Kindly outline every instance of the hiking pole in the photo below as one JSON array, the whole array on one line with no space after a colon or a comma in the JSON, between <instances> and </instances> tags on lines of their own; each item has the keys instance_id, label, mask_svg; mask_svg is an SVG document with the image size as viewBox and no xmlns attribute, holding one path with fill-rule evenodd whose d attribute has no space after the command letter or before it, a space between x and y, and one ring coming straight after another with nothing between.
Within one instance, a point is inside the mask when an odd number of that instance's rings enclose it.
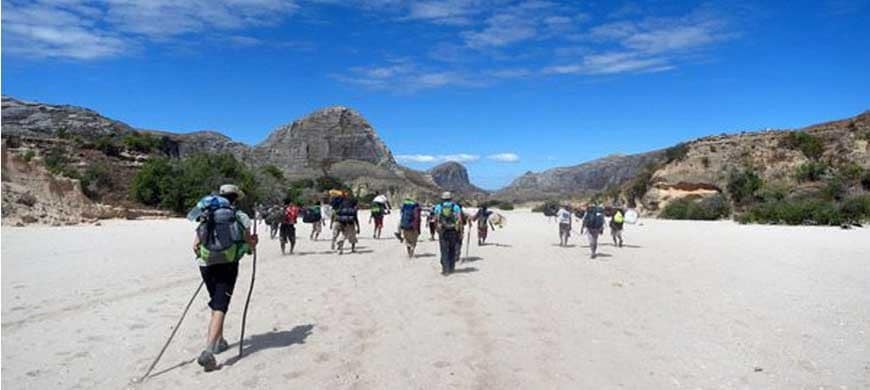
<instances>
[{"instance_id":1,"label":"hiking pole","mask_svg":"<svg viewBox=\"0 0 870 390\"><path fill-rule=\"evenodd\" d=\"M465 258L461 260L461 262L465 262L468 258L469 257L471 242L470 244L471 232L471 226L468 226L468 231L466 243L466 254Z\"/></svg>"},{"instance_id":2,"label":"hiking pole","mask_svg":"<svg viewBox=\"0 0 870 390\"><path fill-rule=\"evenodd\" d=\"M239 343L239 352L238 357L241 358L243 354L243 345L246 321L246 318L255 280L256 270L257 251L254 247L253 254L252 271L251 280L244 308L242 320L240 340ZM257 220L255 215L253 233L256 237L257 231Z\"/></svg>"},{"instance_id":3,"label":"hiking pole","mask_svg":"<svg viewBox=\"0 0 870 390\"><path fill-rule=\"evenodd\" d=\"M168 347L171 341L174 337L182 322L189 310L192 304L199 293L204 284L203 280L198 286L183 312L176 325L173 329L169 337L162 348L159 353L146 372L140 379L139 377L139 382L143 382L150 374L163 355L165 351Z\"/></svg>"}]
</instances>

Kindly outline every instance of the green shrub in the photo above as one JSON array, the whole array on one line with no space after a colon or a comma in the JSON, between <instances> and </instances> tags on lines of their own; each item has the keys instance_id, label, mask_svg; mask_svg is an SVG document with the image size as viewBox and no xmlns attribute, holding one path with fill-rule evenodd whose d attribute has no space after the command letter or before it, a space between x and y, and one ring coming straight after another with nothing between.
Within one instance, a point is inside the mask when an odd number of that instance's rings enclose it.
<instances>
[{"instance_id":1,"label":"green shrub","mask_svg":"<svg viewBox=\"0 0 870 390\"><path fill-rule=\"evenodd\" d=\"M100 136L94 143L94 148L102 152L107 156L116 157L121 153L121 149L113 137L108 135Z\"/></svg>"},{"instance_id":2,"label":"green shrub","mask_svg":"<svg viewBox=\"0 0 870 390\"><path fill-rule=\"evenodd\" d=\"M548 200L532 209L533 212L548 213L553 212L560 208L560 204L553 200Z\"/></svg>"},{"instance_id":3,"label":"green shrub","mask_svg":"<svg viewBox=\"0 0 870 390\"><path fill-rule=\"evenodd\" d=\"M740 171L734 170L731 171L728 178L727 189L733 201L738 205L744 205L756 200L756 193L763 185L762 179L751 169L745 169Z\"/></svg>"},{"instance_id":4,"label":"green shrub","mask_svg":"<svg viewBox=\"0 0 870 390\"><path fill-rule=\"evenodd\" d=\"M654 164L649 164L636 176L631 180L628 186L627 193L630 203L634 203L635 199L642 199L650 188L653 176L658 167Z\"/></svg>"},{"instance_id":5,"label":"green shrub","mask_svg":"<svg viewBox=\"0 0 870 390\"><path fill-rule=\"evenodd\" d=\"M680 143L665 150L665 159L667 163L678 161L682 161L686 156L689 150L689 145L686 143Z\"/></svg>"},{"instance_id":6,"label":"green shrub","mask_svg":"<svg viewBox=\"0 0 870 390\"><path fill-rule=\"evenodd\" d=\"M847 199L840 204L840 211L845 222L856 223L862 222L870 219L870 195L865 195Z\"/></svg>"},{"instance_id":7,"label":"green shrub","mask_svg":"<svg viewBox=\"0 0 870 390\"><path fill-rule=\"evenodd\" d=\"M71 162L63 148L57 147L53 147L45 153L43 161L47 169L50 173L76 179L80 177L78 170L74 167L70 165Z\"/></svg>"},{"instance_id":8,"label":"green shrub","mask_svg":"<svg viewBox=\"0 0 870 390\"><path fill-rule=\"evenodd\" d=\"M330 176L322 176L315 179L315 189L320 192L323 192L334 189L343 190L350 190L350 187L340 179Z\"/></svg>"},{"instance_id":9,"label":"green shrub","mask_svg":"<svg viewBox=\"0 0 870 390\"><path fill-rule=\"evenodd\" d=\"M850 183L855 183L860 181L865 172L865 170L859 165L853 162L849 162L840 166L837 170L837 174L841 177L846 181Z\"/></svg>"},{"instance_id":10,"label":"green shrub","mask_svg":"<svg viewBox=\"0 0 870 390\"><path fill-rule=\"evenodd\" d=\"M271 176L277 180L283 180L284 178L284 174L277 166L270 164L263 166L262 169L265 173Z\"/></svg>"},{"instance_id":11,"label":"green shrub","mask_svg":"<svg viewBox=\"0 0 870 390\"><path fill-rule=\"evenodd\" d=\"M831 176L827 181L824 188L822 190L822 194L825 199L830 200L842 200L847 190L846 184L842 178L838 176Z\"/></svg>"},{"instance_id":12,"label":"green shrub","mask_svg":"<svg viewBox=\"0 0 870 390\"><path fill-rule=\"evenodd\" d=\"M815 182L820 180L824 176L828 169L827 165L821 162L812 161L799 165L795 173L795 177L798 182Z\"/></svg>"},{"instance_id":13,"label":"green shrub","mask_svg":"<svg viewBox=\"0 0 870 390\"><path fill-rule=\"evenodd\" d=\"M716 220L728 217L731 213L731 209L726 199L719 194L699 200L695 200L687 198L678 199L671 202L663 209L659 216L666 219L689 220Z\"/></svg>"},{"instance_id":14,"label":"green shrub","mask_svg":"<svg viewBox=\"0 0 870 390\"><path fill-rule=\"evenodd\" d=\"M157 206L179 212L184 212L191 208L201 197L217 190L221 184L235 183L247 196L241 200L240 205L243 209L250 209L258 200L257 184L252 171L229 154L196 154L179 161L165 158L157 158L148 160L132 181L131 194L134 199L146 205Z\"/></svg>"},{"instance_id":15,"label":"green shrub","mask_svg":"<svg viewBox=\"0 0 870 390\"><path fill-rule=\"evenodd\" d=\"M87 167L81 176L81 182L82 190L87 197L91 199L97 200L100 198L100 194L112 190L114 186L113 180L110 173L110 169L105 163L96 163Z\"/></svg>"},{"instance_id":16,"label":"green shrub","mask_svg":"<svg viewBox=\"0 0 870 390\"><path fill-rule=\"evenodd\" d=\"M23 157L24 161L29 162L35 157L35 152L32 150L27 150L22 157Z\"/></svg>"},{"instance_id":17,"label":"green shrub","mask_svg":"<svg viewBox=\"0 0 870 390\"><path fill-rule=\"evenodd\" d=\"M870 170L866 171L865 171L860 180L862 188L867 191L870 191Z\"/></svg>"},{"instance_id":18,"label":"green shrub","mask_svg":"<svg viewBox=\"0 0 870 390\"><path fill-rule=\"evenodd\" d=\"M744 223L763 223L797 225L807 224L812 225L840 225L844 220L843 214L835 202L817 199L798 199L773 202L765 202L754 206L737 220Z\"/></svg>"},{"instance_id":19,"label":"green shrub","mask_svg":"<svg viewBox=\"0 0 870 390\"><path fill-rule=\"evenodd\" d=\"M706 169L710 167L710 161L708 157L707 156L703 156L701 160L702 166Z\"/></svg>"},{"instance_id":20,"label":"green shrub","mask_svg":"<svg viewBox=\"0 0 870 390\"><path fill-rule=\"evenodd\" d=\"M800 150L808 159L815 160L819 159L822 155L824 151L824 146L821 139L808 133L801 131L797 132L792 132L787 135L785 139L785 146L795 150Z\"/></svg>"},{"instance_id":21,"label":"green shrub","mask_svg":"<svg viewBox=\"0 0 870 390\"><path fill-rule=\"evenodd\" d=\"M128 150L143 153L149 153L160 149L161 145L161 139L146 133L132 132L127 134L122 138L122 142Z\"/></svg>"}]
</instances>

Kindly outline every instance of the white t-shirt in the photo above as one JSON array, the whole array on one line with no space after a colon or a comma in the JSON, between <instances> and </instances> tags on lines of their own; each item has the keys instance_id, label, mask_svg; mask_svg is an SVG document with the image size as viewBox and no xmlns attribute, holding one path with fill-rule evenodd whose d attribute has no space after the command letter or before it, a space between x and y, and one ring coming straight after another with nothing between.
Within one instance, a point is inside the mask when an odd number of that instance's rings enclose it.
<instances>
[{"instance_id":1,"label":"white t-shirt","mask_svg":"<svg viewBox=\"0 0 870 390\"><path fill-rule=\"evenodd\" d=\"M330 220L332 216L333 212L332 206L328 204L324 204L320 207L322 219L325 220Z\"/></svg>"},{"instance_id":2,"label":"white t-shirt","mask_svg":"<svg viewBox=\"0 0 870 390\"><path fill-rule=\"evenodd\" d=\"M564 208L560 208L557 213L557 219L560 224L571 224L572 218L572 214Z\"/></svg>"}]
</instances>

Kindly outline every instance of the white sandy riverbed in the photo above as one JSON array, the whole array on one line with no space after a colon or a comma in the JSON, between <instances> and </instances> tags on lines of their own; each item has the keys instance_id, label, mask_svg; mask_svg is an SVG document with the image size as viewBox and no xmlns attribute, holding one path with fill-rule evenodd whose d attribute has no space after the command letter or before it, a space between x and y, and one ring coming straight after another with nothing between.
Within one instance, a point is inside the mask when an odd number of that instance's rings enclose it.
<instances>
[{"instance_id":1,"label":"white sandy riverbed","mask_svg":"<svg viewBox=\"0 0 870 390\"><path fill-rule=\"evenodd\" d=\"M301 229L297 256L281 256L277 243L263 235L248 327L247 356L236 361L234 349L218 356L224 368L206 375L192 360L202 348L207 317L206 294L200 295L152 378L143 384L132 384L154 358L200 279L189 251L193 225L182 220L104 222L102 226L2 228L2 385L11 389L91 388L356 388L361 389L518 388L868 388L870 376L870 230L809 227L742 226L729 222L682 222L650 221L626 229L627 248L602 247L603 257L591 261L581 238L573 237L574 248L559 248L556 226L540 215L521 211L508 213L508 227L490 234L493 245L471 248L471 261L458 265L459 274L440 277L436 243L423 240L416 259L408 260L401 245L389 234L396 221L389 215L383 240L371 240L371 226L363 225L361 254L338 256L329 251L329 241L309 242L307 225ZM251 260L245 258L225 331L233 344L237 341L244 298L250 282Z\"/></svg>"}]
</instances>

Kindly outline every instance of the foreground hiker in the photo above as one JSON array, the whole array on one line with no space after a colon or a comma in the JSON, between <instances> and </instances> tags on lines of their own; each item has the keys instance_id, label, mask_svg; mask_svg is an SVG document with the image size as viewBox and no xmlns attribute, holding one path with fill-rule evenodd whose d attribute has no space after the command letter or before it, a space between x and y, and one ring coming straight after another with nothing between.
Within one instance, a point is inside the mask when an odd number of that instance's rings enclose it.
<instances>
[{"instance_id":1,"label":"foreground hiker","mask_svg":"<svg viewBox=\"0 0 870 390\"><path fill-rule=\"evenodd\" d=\"M419 204L410 198L406 198L402 203L399 227L401 233L396 233L398 239L405 243L409 259L413 257L417 243L421 230L421 208Z\"/></svg>"},{"instance_id":2,"label":"foreground hiker","mask_svg":"<svg viewBox=\"0 0 870 390\"><path fill-rule=\"evenodd\" d=\"M585 231L587 232L591 253L590 258L594 259L597 257L598 237L603 231L605 219L603 211L601 208L591 204L586 211L583 220L583 224L581 228L581 236Z\"/></svg>"},{"instance_id":3,"label":"foreground hiker","mask_svg":"<svg viewBox=\"0 0 870 390\"><path fill-rule=\"evenodd\" d=\"M622 234L625 220L624 213L622 209L617 208L611 220L609 225L614 246L623 247L623 239Z\"/></svg>"},{"instance_id":4,"label":"foreground hiker","mask_svg":"<svg viewBox=\"0 0 870 390\"><path fill-rule=\"evenodd\" d=\"M560 246L567 246L570 236L572 228L572 214L567 207L563 205L558 209L556 216L559 226Z\"/></svg>"},{"instance_id":5,"label":"foreground hiker","mask_svg":"<svg viewBox=\"0 0 870 390\"><path fill-rule=\"evenodd\" d=\"M296 243L296 225L300 211L299 207L295 205L290 199L285 201L285 206L283 215L283 219L280 226L280 245L282 254L285 254L285 246L288 241L290 244L290 254L293 254Z\"/></svg>"},{"instance_id":6,"label":"foreground hiker","mask_svg":"<svg viewBox=\"0 0 870 390\"><path fill-rule=\"evenodd\" d=\"M345 195L339 206L335 211L335 216L336 230L342 237L336 241L336 246L339 252L339 255L343 254L344 246L344 241L347 240L351 245L351 252L355 254L357 239L357 235L360 231L360 227L358 217L358 208L356 200L349 196Z\"/></svg>"},{"instance_id":7,"label":"foreground hiker","mask_svg":"<svg viewBox=\"0 0 870 390\"><path fill-rule=\"evenodd\" d=\"M312 225L310 236L309 235L310 240L315 241L318 239L322 231L323 221L321 207L317 202L315 204L306 208L303 213L303 222L308 223Z\"/></svg>"},{"instance_id":8,"label":"foreground hiker","mask_svg":"<svg viewBox=\"0 0 870 390\"><path fill-rule=\"evenodd\" d=\"M484 245L488 234L488 230L490 227L495 231L495 227L489 219L491 213L486 206L481 206L478 210L472 220L477 222L478 228L478 245L480 246Z\"/></svg>"},{"instance_id":9,"label":"foreground hiker","mask_svg":"<svg viewBox=\"0 0 870 390\"><path fill-rule=\"evenodd\" d=\"M461 232L460 227L464 222L462 219L462 210L459 204L453 202L451 192L444 192L442 195L442 202L435 206L433 211L436 216L436 222L439 236L441 256L442 275L447 275L453 272L460 252Z\"/></svg>"},{"instance_id":10,"label":"foreground hiker","mask_svg":"<svg viewBox=\"0 0 870 390\"><path fill-rule=\"evenodd\" d=\"M228 344L222 335L225 317L238 275L238 261L246 254L252 253L258 242L258 237L250 232L252 224L250 217L242 211L236 209L236 203L245 195L237 186L228 184L220 187L218 196L209 196L202 199L197 206L203 212L197 219L199 223L193 243L193 250L198 260L201 275L210 297L209 306L212 310L207 334L206 347L196 360L207 372L218 368L214 355L228 349Z\"/></svg>"}]
</instances>

